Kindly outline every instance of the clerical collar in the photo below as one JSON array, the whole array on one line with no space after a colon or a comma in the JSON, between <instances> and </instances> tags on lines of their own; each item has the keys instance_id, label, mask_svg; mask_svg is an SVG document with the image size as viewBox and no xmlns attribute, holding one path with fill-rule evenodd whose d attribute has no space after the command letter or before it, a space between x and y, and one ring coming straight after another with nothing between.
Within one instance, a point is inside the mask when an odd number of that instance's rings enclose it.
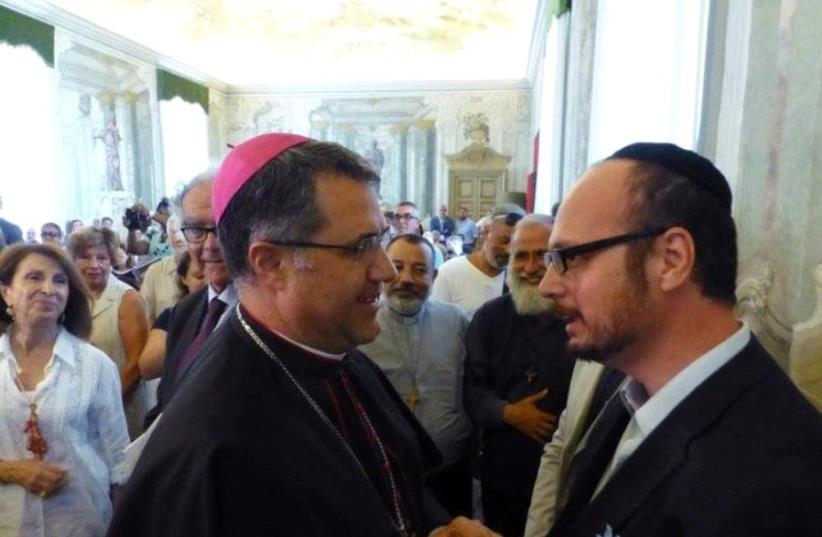
<instances>
[{"instance_id":1,"label":"clerical collar","mask_svg":"<svg viewBox=\"0 0 822 537\"><path fill-rule=\"evenodd\" d=\"M412 315L404 315L394 310L388 305L387 301L384 301L382 305L385 309L394 319L397 323L406 326L410 326L418 323L422 313L423 313L425 307L424 303L418 312Z\"/></svg>"},{"instance_id":2,"label":"clerical collar","mask_svg":"<svg viewBox=\"0 0 822 537\"><path fill-rule=\"evenodd\" d=\"M244 306L242 314L254 320L258 325L274 335L278 338L315 356L320 358L338 362L342 361L346 354L345 353L341 354L328 353L301 343L292 339L278 331L268 327L266 327L249 312Z\"/></svg>"}]
</instances>

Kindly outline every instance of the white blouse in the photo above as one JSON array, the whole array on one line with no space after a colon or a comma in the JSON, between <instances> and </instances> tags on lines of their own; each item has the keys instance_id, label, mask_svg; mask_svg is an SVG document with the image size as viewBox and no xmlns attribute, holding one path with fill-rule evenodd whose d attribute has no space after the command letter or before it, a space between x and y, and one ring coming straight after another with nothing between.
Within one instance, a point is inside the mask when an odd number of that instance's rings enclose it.
<instances>
[{"instance_id":1,"label":"white blouse","mask_svg":"<svg viewBox=\"0 0 822 537\"><path fill-rule=\"evenodd\" d=\"M57 337L45 377L34 390L25 394L37 404L39 426L48 445L44 460L68 471L67 478L62 488L51 497L41 498L14 484L0 484L0 536L67 537L104 536L112 514L112 505L109 497L110 485L123 482L120 466L124 458L128 439L119 378L116 366L103 352L62 329ZM11 348L8 333L0 337L0 460L15 460L32 458L32 454L26 450L27 435L22 430L29 416L29 403L15 383L15 372L18 365Z\"/></svg>"}]
</instances>

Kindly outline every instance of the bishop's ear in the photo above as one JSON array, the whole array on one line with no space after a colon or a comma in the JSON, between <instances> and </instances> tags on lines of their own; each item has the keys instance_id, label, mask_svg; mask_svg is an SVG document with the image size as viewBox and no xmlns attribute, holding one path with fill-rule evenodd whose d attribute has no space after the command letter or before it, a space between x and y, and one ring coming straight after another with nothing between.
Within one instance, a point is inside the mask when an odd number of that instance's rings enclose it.
<instances>
[{"instance_id":1,"label":"bishop's ear","mask_svg":"<svg viewBox=\"0 0 822 537\"><path fill-rule=\"evenodd\" d=\"M681 286L691 279L693 273L696 253L694 240L690 232L685 228L678 226L674 226L665 231L655 242L655 252L659 261L658 272L661 291L671 291Z\"/></svg>"},{"instance_id":2,"label":"bishop's ear","mask_svg":"<svg viewBox=\"0 0 822 537\"><path fill-rule=\"evenodd\" d=\"M277 288L281 287L285 280L287 260L289 253L286 248L265 241L255 240L249 246L247 257L248 263L254 278L257 282L270 284Z\"/></svg>"}]
</instances>

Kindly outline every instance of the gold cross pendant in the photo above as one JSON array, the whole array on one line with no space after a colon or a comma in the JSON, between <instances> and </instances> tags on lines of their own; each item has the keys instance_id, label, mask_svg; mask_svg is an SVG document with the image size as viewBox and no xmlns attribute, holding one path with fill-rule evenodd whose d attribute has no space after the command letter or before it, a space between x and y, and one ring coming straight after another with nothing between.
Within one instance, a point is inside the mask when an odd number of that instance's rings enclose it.
<instances>
[{"instance_id":1,"label":"gold cross pendant","mask_svg":"<svg viewBox=\"0 0 822 537\"><path fill-rule=\"evenodd\" d=\"M405 402L412 412L414 411L416 406L420 399L416 389L414 389L409 393L404 396Z\"/></svg>"}]
</instances>

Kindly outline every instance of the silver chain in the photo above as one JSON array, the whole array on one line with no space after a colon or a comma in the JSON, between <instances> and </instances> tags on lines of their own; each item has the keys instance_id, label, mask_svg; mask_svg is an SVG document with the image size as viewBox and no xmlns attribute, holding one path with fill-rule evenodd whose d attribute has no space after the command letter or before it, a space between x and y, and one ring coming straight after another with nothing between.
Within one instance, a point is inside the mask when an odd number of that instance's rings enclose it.
<instances>
[{"instance_id":1,"label":"silver chain","mask_svg":"<svg viewBox=\"0 0 822 537\"><path fill-rule=\"evenodd\" d=\"M238 303L236 309L238 318L245 331L257 345L274 363L278 365L323 423L332 431L354 461L359 469L361 474L371 487L374 487L361 462L348 443L322 410L318 404L273 351L257 334L244 318ZM389 478L395 512L397 517L396 524L402 536L407 534L399 504L397 488L393 477L393 473L389 471ZM388 460L382 444L368 416L363 412L364 417L376 440L384 461Z\"/></svg>"}]
</instances>

